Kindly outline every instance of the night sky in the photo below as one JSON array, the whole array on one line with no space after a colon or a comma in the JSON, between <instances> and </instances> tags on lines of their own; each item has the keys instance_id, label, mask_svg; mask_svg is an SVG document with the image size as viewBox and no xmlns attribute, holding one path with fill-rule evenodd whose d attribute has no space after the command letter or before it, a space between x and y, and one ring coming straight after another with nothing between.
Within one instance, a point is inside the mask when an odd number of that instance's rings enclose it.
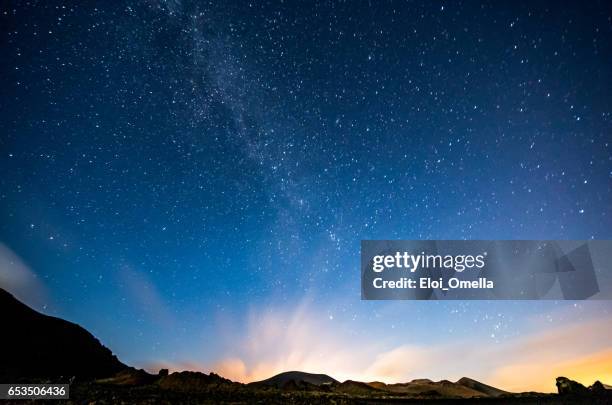
<instances>
[{"instance_id":1,"label":"night sky","mask_svg":"<svg viewBox=\"0 0 612 405\"><path fill-rule=\"evenodd\" d=\"M548 370L592 383L594 376L612 384L612 304L608 302L369 302L360 300L360 239L612 239L612 4L605 1L547 2L273 2L243 1L193 2L173 0L129 3L106 2L10 1L0 4L0 285L41 311L82 324L127 363L138 367L211 370L245 382L290 369L327 373L335 377L405 381L415 378L455 379L465 374L508 389L555 390ZM488 352L465 365L464 356L477 348ZM552 341L559 352L546 352Z\"/></svg>"}]
</instances>

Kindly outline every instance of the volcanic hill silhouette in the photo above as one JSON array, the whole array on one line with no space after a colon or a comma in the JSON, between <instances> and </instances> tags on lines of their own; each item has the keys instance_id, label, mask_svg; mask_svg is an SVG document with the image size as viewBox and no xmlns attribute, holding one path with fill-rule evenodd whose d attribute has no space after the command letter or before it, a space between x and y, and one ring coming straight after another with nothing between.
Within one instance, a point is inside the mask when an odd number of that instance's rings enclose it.
<instances>
[{"instance_id":1,"label":"volcanic hill silhouette","mask_svg":"<svg viewBox=\"0 0 612 405\"><path fill-rule=\"evenodd\" d=\"M333 378L325 374L314 374L297 371L290 371L281 373L267 379L249 384L251 386L266 386L278 388L284 390L321 390L344 393L354 395L373 395L386 393L417 396L447 398L463 398L498 397L510 393L466 377L462 378L456 382L445 380L435 382L428 379L417 379L404 383L387 384L380 382L373 382L367 383L356 381L348 380L341 383Z\"/></svg>"},{"instance_id":2,"label":"volcanic hill silhouette","mask_svg":"<svg viewBox=\"0 0 612 405\"><path fill-rule=\"evenodd\" d=\"M254 385L261 385L270 386L278 388L282 388L290 384L295 384L299 385L304 383L316 386L321 386L325 384L338 384L339 382L333 378L325 374L315 374L298 371L289 371L281 373L262 381L251 383Z\"/></svg>"},{"instance_id":3,"label":"volcanic hill silhouette","mask_svg":"<svg viewBox=\"0 0 612 405\"><path fill-rule=\"evenodd\" d=\"M429 397L450 398L467 398L490 397L498 397L509 393L507 392L469 378L464 377L455 382L447 381L449 380L434 381L427 379L416 379L409 382L403 383L386 384L381 382L372 382L368 384L376 389L394 393Z\"/></svg>"},{"instance_id":4,"label":"volcanic hill silhouette","mask_svg":"<svg viewBox=\"0 0 612 405\"><path fill-rule=\"evenodd\" d=\"M19 301L8 292L0 288L0 310L3 324L0 336L0 381L7 382L25 381L29 378L53 378L77 376L81 378L99 378L111 376L127 368L109 349L104 346L88 331L76 324L37 312Z\"/></svg>"}]
</instances>

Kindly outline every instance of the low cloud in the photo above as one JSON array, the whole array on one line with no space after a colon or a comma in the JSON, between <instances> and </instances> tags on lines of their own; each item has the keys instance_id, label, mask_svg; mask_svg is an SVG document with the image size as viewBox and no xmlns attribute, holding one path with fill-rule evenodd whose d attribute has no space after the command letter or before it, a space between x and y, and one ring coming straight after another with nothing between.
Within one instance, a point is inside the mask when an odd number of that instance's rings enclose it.
<instances>
[{"instance_id":1,"label":"low cloud","mask_svg":"<svg viewBox=\"0 0 612 405\"><path fill-rule=\"evenodd\" d=\"M612 345L609 340L612 335L612 317L607 317L603 319L595 319L559 327L521 338L508 344L500 350L499 357L507 361L496 366L491 375L491 383L499 385L513 391L523 391L530 390L547 392L556 390L554 383L556 377L563 376L579 381L586 385L590 385L597 379L607 382L612 381Z\"/></svg>"},{"instance_id":2,"label":"low cloud","mask_svg":"<svg viewBox=\"0 0 612 405\"><path fill-rule=\"evenodd\" d=\"M29 306L37 309L41 309L47 304L48 294L43 284L36 275L20 257L4 244L0 243L0 288L12 293L15 297Z\"/></svg>"},{"instance_id":3,"label":"low cloud","mask_svg":"<svg viewBox=\"0 0 612 405\"><path fill-rule=\"evenodd\" d=\"M284 371L295 370L317 373L328 373L339 379L354 378L361 375L360 371L366 368L368 358L374 354L374 347L362 346L348 335L338 328L327 318L310 311L305 303L292 312L278 311L268 311L262 314L254 312L249 316L245 333L238 337L226 337L237 348L236 352L213 364L211 368L227 378L245 382L260 380Z\"/></svg>"},{"instance_id":4,"label":"low cloud","mask_svg":"<svg viewBox=\"0 0 612 405\"><path fill-rule=\"evenodd\" d=\"M238 335L225 337L229 347L233 347L226 356L211 365L210 369L228 378L244 382L260 380L284 371L297 370L316 373L326 373L339 380L352 379L364 381L405 382L417 378L445 379L454 380L467 376L512 392L531 391L552 392L556 390L555 377L562 375L591 385L598 378L605 383L612 381L612 347L608 340L612 333L612 317L573 322L553 328L541 329L501 343L494 343L487 339L448 342L428 345L410 344L387 347L379 343L355 338L340 324L336 324L308 305L302 304L293 311L268 311L262 314L253 311L243 332Z\"/></svg>"},{"instance_id":5,"label":"low cloud","mask_svg":"<svg viewBox=\"0 0 612 405\"><path fill-rule=\"evenodd\" d=\"M147 275L144 271L140 271L128 264L122 264L119 270L119 280L122 286L126 287L127 296L140 311L159 326L167 328L172 328L176 326L175 318L170 311L166 302L151 279Z\"/></svg>"}]
</instances>

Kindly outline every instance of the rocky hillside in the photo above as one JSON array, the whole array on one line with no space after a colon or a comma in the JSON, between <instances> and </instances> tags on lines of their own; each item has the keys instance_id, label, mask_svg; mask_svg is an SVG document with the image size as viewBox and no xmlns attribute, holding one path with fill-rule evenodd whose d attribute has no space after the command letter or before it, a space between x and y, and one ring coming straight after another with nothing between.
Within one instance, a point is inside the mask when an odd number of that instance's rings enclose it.
<instances>
[{"instance_id":1,"label":"rocky hillside","mask_svg":"<svg viewBox=\"0 0 612 405\"><path fill-rule=\"evenodd\" d=\"M111 376L127 368L109 349L104 346L90 333L78 325L64 320L39 313L20 302L7 291L0 289L0 305L2 317L2 331L0 335L0 381L27 381L32 378L68 378L74 376L84 379L89 379Z\"/></svg>"}]
</instances>

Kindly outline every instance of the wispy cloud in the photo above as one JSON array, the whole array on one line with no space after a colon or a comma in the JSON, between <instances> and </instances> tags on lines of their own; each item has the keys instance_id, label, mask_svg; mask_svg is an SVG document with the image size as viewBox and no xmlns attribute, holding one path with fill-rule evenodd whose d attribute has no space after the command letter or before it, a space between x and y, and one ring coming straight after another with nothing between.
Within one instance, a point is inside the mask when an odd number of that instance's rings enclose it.
<instances>
[{"instance_id":1,"label":"wispy cloud","mask_svg":"<svg viewBox=\"0 0 612 405\"><path fill-rule=\"evenodd\" d=\"M37 276L23 260L6 245L0 243L0 287L11 293L21 301L34 308L41 309L45 305L48 298L47 292L43 284Z\"/></svg>"},{"instance_id":2,"label":"wispy cloud","mask_svg":"<svg viewBox=\"0 0 612 405\"><path fill-rule=\"evenodd\" d=\"M159 325L165 327L170 328L175 326L175 318L170 311L166 302L155 285L145 272L139 270L128 264L122 264L118 273L120 282L126 289L128 298L133 302L134 306L140 310L140 312Z\"/></svg>"},{"instance_id":3,"label":"wispy cloud","mask_svg":"<svg viewBox=\"0 0 612 405\"><path fill-rule=\"evenodd\" d=\"M387 348L379 342L353 338L341 325L337 325L307 304L301 304L293 311L276 310L252 313L243 333L225 337L231 350L209 369L234 380L246 382L263 379L283 371L296 370L329 374L338 379L355 379L365 381L405 382L417 378L445 379L456 380L463 376L468 376L510 391L532 391L555 392L555 377L562 375L591 385L595 379L612 382L612 347L608 339L612 334L612 317L570 322L566 325L553 327L545 324L529 333L502 343L493 343L488 340L450 341L436 344L407 344Z\"/></svg>"},{"instance_id":4,"label":"wispy cloud","mask_svg":"<svg viewBox=\"0 0 612 405\"><path fill-rule=\"evenodd\" d=\"M252 312L247 324L245 333L240 336L227 336L237 350L210 367L228 378L246 382L263 379L280 372L291 370L298 370L317 373L330 373L338 379L353 378L360 375L367 366L367 361L375 352L375 345L362 345L334 325L328 318L310 310L308 304L301 304L292 312L277 310L261 312Z\"/></svg>"},{"instance_id":5,"label":"wispy cloud","mask_svg":"<svg viewBox=\"0 0 612 405\"><path fill-rule=\"evenodd\" d=\"M533 390L538 391L555 391L554 380L556 376L564 376L580 381L585 384L591 384L597 379L607 382L612 381L612 345L609 339L612 334L612 316L602 319L595 319L574 323L526 336L508 344L492 356L497 355L503 361L496 365L491 374L491 382L515 391Z\"/></svg>"}]
</instances>

